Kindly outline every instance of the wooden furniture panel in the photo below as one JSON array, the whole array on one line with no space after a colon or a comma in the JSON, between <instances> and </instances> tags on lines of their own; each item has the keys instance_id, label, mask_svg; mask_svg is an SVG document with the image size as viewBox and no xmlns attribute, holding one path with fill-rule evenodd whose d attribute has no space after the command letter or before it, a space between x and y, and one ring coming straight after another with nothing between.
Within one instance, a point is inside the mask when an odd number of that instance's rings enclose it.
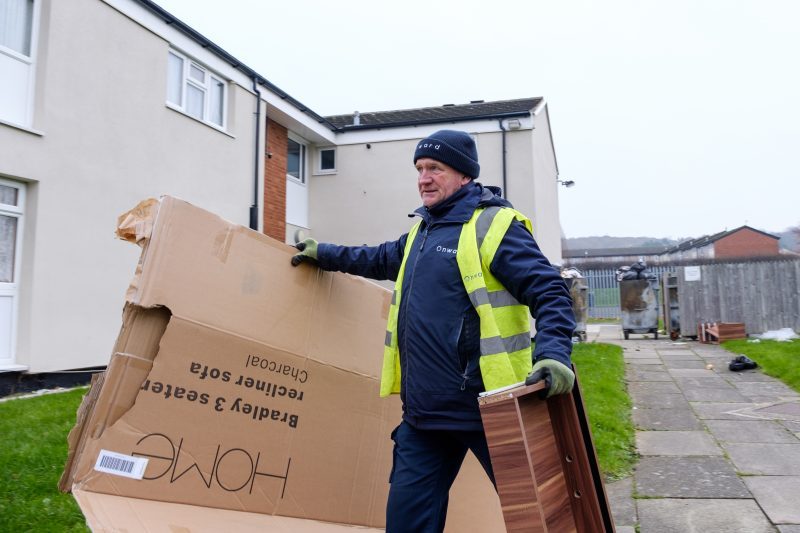
<instances>
[{"instance_id":1,"label":"wooden furniture panel","mask_svg":"<svg viewBox=\"0 0 800 533\"><path fill-rule=\"evenodd\" d=\"M517 387L480 398L479 403L507 531L517 533L560 533L565 532L588 533L613 532L614 528L594 450L577 380L572 394L555 396L546 400L539 397L544 388L544 383Z\"/></svg>"}]
</instances>

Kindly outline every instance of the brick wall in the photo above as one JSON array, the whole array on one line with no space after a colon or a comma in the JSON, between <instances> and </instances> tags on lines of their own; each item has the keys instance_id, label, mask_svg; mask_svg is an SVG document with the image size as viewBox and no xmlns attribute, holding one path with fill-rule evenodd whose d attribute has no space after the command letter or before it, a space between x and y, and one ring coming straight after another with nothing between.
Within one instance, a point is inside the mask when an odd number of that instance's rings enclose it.
<instances>
[{"instance_id":1,"label":"brick wall","mask_svg":"<svg viewBox=\"0 0 800 533\"><path fill-rule=\"evenodd\" d=\"M762 256L771 256L778 255L779 251L778 240L761 233L748 228L742 228L734 233L720 239L714 243L715 254L715 258L732 258Z\"/></svg>"},{"instance_id":2,"label":"brick wall","mask_svg":"<svg viewBox=\"0 0 800 533\"><path fill-rule=\"evenodd\" d=\"M286 239L286 181L287 159L287 128L267 119L266 138L266 149L264 171L264 211L263 230L265 234L282 242Z\"/></svg>"}]
</instances>

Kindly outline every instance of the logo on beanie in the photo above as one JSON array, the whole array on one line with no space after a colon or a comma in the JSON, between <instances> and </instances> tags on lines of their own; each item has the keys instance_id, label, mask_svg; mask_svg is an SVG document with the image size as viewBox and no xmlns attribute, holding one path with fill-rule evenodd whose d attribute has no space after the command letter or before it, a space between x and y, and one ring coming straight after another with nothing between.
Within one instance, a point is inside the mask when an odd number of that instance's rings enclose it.
<instances>
[{"instance_id":1,"label":"logo on beanie","mask_svg":"<svg viewBox=\"0 0 800 533\"><path fill-rule=\"evenodd\" d=\"M438 151L441 145L440 144L426 143L420 143L416 150L419 150L425 148L432 148Z\"/></svg>"}]
</instances>

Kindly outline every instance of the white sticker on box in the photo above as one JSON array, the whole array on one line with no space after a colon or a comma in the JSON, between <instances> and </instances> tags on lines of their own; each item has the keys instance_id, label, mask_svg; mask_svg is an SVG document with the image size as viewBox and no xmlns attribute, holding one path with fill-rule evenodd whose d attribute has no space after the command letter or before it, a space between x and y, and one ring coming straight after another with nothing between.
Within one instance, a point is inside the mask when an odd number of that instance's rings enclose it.
<instances>
[{"instance_id":1,"label":"white sticker on box","mask_svg":"<svg viewBox=\"0 0 800 533\"><path fill-rule=\"evenodd\" d=\"M100 452L97 460L94 469L98 471L130 478L142 480L148 461L148 458L130 456L102 449Z\"/></svg>"}]
</instances>

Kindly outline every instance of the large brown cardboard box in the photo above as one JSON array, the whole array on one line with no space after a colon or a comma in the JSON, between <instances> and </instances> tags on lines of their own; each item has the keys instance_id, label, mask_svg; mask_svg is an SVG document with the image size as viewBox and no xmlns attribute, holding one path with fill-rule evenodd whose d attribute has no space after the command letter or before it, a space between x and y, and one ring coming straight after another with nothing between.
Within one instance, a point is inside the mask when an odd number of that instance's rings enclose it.
<instances>
[{"instance_id":1,"label":"large brown cardboard box","mask_svg":"<svg viewBox=\"0 0 800 533\"><path fill-rule=\"evenodd\" d=\"M126 297L122 327L105 374L96 381L85 398L70 436L70 457L60 486L73 492L93 531L331 531L382 528L392 459L391 432L401 418L398 398L379 399L379 374L390 292L362 278L322 271L311 266L290 267L292 248L179 200L167 197L144 202L120 218L118 236L142 245L141 257ZM452 490L448 531L503 531L503 520L495 490L471 455Z\"/></svg>"}]
</instances>

